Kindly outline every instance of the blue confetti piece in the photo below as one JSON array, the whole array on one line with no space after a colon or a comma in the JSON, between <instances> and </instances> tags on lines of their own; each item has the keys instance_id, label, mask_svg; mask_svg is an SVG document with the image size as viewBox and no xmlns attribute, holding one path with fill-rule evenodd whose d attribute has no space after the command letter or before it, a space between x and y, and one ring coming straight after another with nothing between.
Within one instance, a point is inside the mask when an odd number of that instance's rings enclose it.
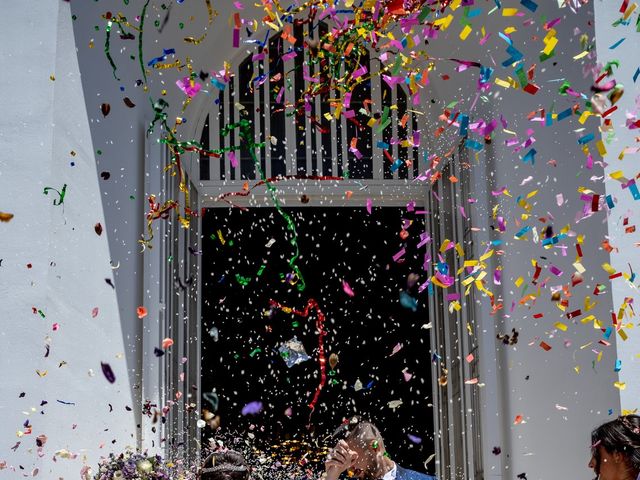
<instances>
[{"instance_id":1,"label":"blue confetti piece","mask_svg":"<svg viewBox=\"0 0 640 480\"><path fill-rule=\"evenodd\" d=\"M500 0L494 0L495 4L498 9L501 9L502 7Z\"/></svg>"},{"instance_id":2,"label":"blue confetti piece","mask_svg":"<svg viewBox=\"0 0 640 480\"><path fill-rule=\"evenodd\" d=\"M537 152L533 147L523 158L522 161L525 163L531 163L531 165L535 165L535 156Z\"/></svg>"},{"instance_id":3,"label":"blue confetti piece","mask_svg":"<svg viewBox=\"0 0 640 480\"><path fill-rule=\"evenodd\" d=\"M473 18L481 14L482 10L480 9L475 9L468 12L467 18Z\"/></svg>"},{"instance_id":4,"label":"blue confetti piece","mask_svg":"<svg viewBox=\"0 0 640 480\"><path fill-rule=\"evenodd\" d=\"M628 187L635 201L640 200L640 193L638 190L638 188L635 182L631 184Z\"/></svg>"},{"instance_id":5,"label":"blue confetti piece","mask_svg":"<svg viewBox=\"0 0 640 480\"><path fill-rule=\"evenodd\" d=\"M553 118L551 113L547 113L545 117L545 126L552 126Z\"/></svg>"},{"instance_id":6,"label":"blue confetti piece","mask_svg":"<svg viewBox=\"0 0 640 480\"><path fill-rule=\"evenodd\" d=\"M501 32L498 32L499 36L504 40L510 45L514 44L513 43L511 38L510 38L506 35Z\"/></svg>"},{"instance_id":7,"label":"blue confetti piece","mask_svg":"<svg viewBox=\"0 0 640 480\"><path fill-rule=\"evenodd\" d=\"M612 50L616 48L625 41L626 37L624 37L609 47L610 50Z\"/></svg>"},{"instance_id":8,"label":"blue confetti piece","mask_svg":"<svg viewBox=\"0 0 640 480\"><path fill-rule=\"evenodd\" d=\"M636 71L633 77L633 82L635 83L637 79L640 74L640 66Z\"/></svg>"},{"instance_id":9,"label":"blue confetti piece","mask_svg":"<svg viewBox=\"0 0 640 480\"><path fill-rule=\"evenodd\" d=\"M578 139L578 144L584 145L592 141L595 137L593 133L589 133L589 134L583 136Z\"/></svg>"},{"instance_id":10,"label":"blue confetti piece","mask_svg":"<svg viewBox=\"0 0 640 480\"><path fill-rule=\"evenodd\" d=\"M530 226L526 226L516 233L514 237L518 239L525 235L531 228Z\"/></svg>"},{"instance_id":11,"label":"blue confetti piece","mask_svg":"<svg viewBox=\"0 0 640 480\"><path fill-rule=\"evenodd\" d=\"M219 89L219 90L224 91L226 87L227 86L223 83L214 78L212 78L211 81L212 85L213 85Z\"/></svg>"},{"instance_id":12,"label":"blue confetti piece","mask_svg":"<svg viewBox=\"0 0 640 480\"><path fill-rule=\"evenodd\" d=\"M620 372L622 367L622 361L619 359L617 359L615 363L614 372Z\"/></svg>"},{"instance_id":13,"label":"blue confetti piece","mask_svg":"<svg viewBox=\"0 0 640 480\"><path fill-rule=\"evenodd\" d=\"M462 114L460 117L460 124L459 135L462 136L466 136L468 133L469 118L467 114Z\"/></svg>"},{"instance_id":14,"label":"blue confetti piece","mask_svg":"<svg viewBox=\"0 0 640 480\"><path fill-rule=\"evenodd\" d=\"M480 71L480 82L483 83L488 83L494 71L491 67L481 66Z\"/></svg>"},{"instance_id":15,"label":"blue confetti piece","mask_svg":"<svg viewBox=\"0 0 640 480\"><path fill-rule=\"evenodd\" d=\"M378 141L377 143L377 147L383 149L388 149L390 145L387 143L382 141Z\"/></svg>"},{"instance_id":16,"label":"blue confetti piece","mask_svg":"<svg viewBox=\"0 0 640 480\"><path fill-rule=\"evenodd\" d=\"M604 198L606 198L607 206L611 209L615 207L615 205L613 201L613 199L611 195L608 195Z\"/></svg>"},{"instance_id":17,"label":"blue confetti piece","mask_svg":"<svg viewBox=\"0 0 640 480\"><path fill-rule=\"evenodd\" d=\"M468 138L465 142L465 147L470 148L476 151L481 151L482 149L482 145L478 142L474 140Z\"/></svg>"},{"instance_id":18,"label":"blue confetti piece","mask_svg":"<svg viewBox=\"0 0 640 480\"><path fill-rule=\"evenodd\" d=\"M572 109L570 108L567 109L557 114L557 120L558 122L572 115Z\"/></svg>"},{"instance_id":19,"label":"blue confetti piece","mask_svg":"<svg viewBox=\"0 0 640 480\"><path fill-rule=\"evenodd\" d=\"M607 327L607 328L603 335L604 339L608 340L609 339L611 335L613 330L612 327Z\"/></svg>"},{"instance_id":20,"label":"blue confetti piece","mask_svg":"<svg viewBox=\"0 0 640 480\"><path fill-rule=\"evenodd\" d=\"M390 169L391 173L395 173L403 164L403 161L399 159L395 160Z\"/></svg>"},{"instance_id":21,"label":"blue confetti piece","mask_svg":"<svg viewBox=\"0 0 640 480\"><path fill-rule=\"evenodd\" d=\"M532 12L534 12L537 10L538 6L534 1L530 0L521 0L520 3L522 5L526 8Z\"/></svg>"}]
</instances>

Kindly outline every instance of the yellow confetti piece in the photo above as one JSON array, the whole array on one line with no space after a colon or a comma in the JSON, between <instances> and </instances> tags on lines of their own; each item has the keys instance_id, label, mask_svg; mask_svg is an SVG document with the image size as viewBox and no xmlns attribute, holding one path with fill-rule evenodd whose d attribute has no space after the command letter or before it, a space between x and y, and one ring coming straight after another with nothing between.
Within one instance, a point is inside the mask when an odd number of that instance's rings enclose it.
<instances>
[{"instance_id":1,"label":"yellow confetti piece","mask_svg":"<svg viewBox=\"0 0 640 480\"><path fill-rule=\"evenodd\" d=\"M601 351L599 351L597 356L596 361L599 363L601 360L603 356L603 352Z\"/></svg>"},{"instance_id":2,"label":"yellow confetti piece","mask_svg":"<svg viewBox=\"0 0 640 480\"><path fill-rule=\"evenodd\" d=\"M586 270L584 266L579 262L575 262L574 264L573 262L573 266L577 272L581 274L585 272Z\"/></svg>"},{"instance_id":3,"label":"yellow confetti piece","mask_svg":"<svg viewBox=\"0 0 640 480\"><path fill-rule=\"evenodd\" d=\"M516 8L504 8L502 11L502 16L507 17L513 16L517 15L518 11L518 9Z\"/></svg>"},{"instance_id":4,"label":"yellow confetti piece","mask_svg":"<svg viewBox=\"0 0 640 480\"><path fill-rule=\"evenodd\" d=\"M574 369L578 375L579 373L580 375L580 370L581 370L580 366L575 366Z\"/></svg>"},{"instance_id":5,"label":"yellow confetti piece","mask_svg":"<svg viewBox=\"0 0 640 480\"><path fill-rule=\"evenodd\" d=\"M625 331L621 329L619 331L618 329L618 334L621 338L624 342L625 341L629 338L628 337Z\"/></svg>"},{"instance_id":6,"label":"yellow confetti piece","mask_svg":"<svg viewBox=\"0 0 640 480\"><path fill-rule=\"evenodd\" d=\"M556 328L564 332L566 332L568 328L564 323L560 322L556 322L554 325Z\"/></svg>"},{"instance_id":7,"label":"yellow confetti piece","mask_svg":"<svg viewBox=\"0 0 640 480\"><path fill-rule=\"evenodd\" d=\"M450 25L453 19L453 15L449 14L447 17L441 18L434 21L434 26L442 27L441 28L441 30L446 30Z\"/></svg>"},{"instance_id":8,"label":"yellow confetti piece","mask_svg":"<svg viewBox=\"0 0 640 480\"><path fill-rule=\"evenodd\" d=\"M602 268L610 275L612 275L616 273L616 271L610 264L605 262L605 263L602 264Z\"/></svg>"},{"instance_id":9,"label":"yellow confetti piece","mask_svg":"<svg viewBox=\"0 0 640 480\"><path fill-rule=\"evenodd\" d=\"M620 390L622 390L621 391L626 389L626 383L624 382L616 381L615 383L614 381L614 386Z\"/></svg>"},{"instance_id":10,"label":"yellow confetti piece","mask_svg":"<svg viewBox=\"0 0 640 480\"><path fill-rule=\"evenodd\" d=\"M510 86L509 82L506 81L499 78L496 78L494 81L497 85L505 88L509 88Z\"/></svg>"},{"instance_id":11,"label":"yellow confetti piece","mask_svg":"<svg viewBox=\"0 0 640 480\"><path fill-rule=\"evenodd\" d=\"M465 26L461 32L460 31L459 38L464 41L465 40L466 40L470 33L471 33L472 29L469 25L465 25Z\"/></svg>"},{"instance_id":12,"label":"yellow confetti piece","mask_svg":"<svg viewBox=\"0 0 640 480\"><path fill-rule=\"evenodd\" d=\"M634 2L625 12L623 16L623 19L626 21L631 15L635 10L637 8L637 4Z\"/></svg>"},{"instance_id":13,"label":"yellow confetti piece","mask_svg":"<svg viewBox=\"0 0 640 480\"><path fill-rule=\"evenodd\" d=\"M516 27L510 26L504 29L504 33L507 35L509 35L517 31Z\"/></svg>"},{"instance_id":14,"label":"yellow confetti piece","mask_svg":"<svg viewBox=\"0 0 640 480\"><path fill-rule=\"evenodd\" d=\"M592 115L592 113L587 111L584 111L579 118L579 122L580 124L584 124L588 118L588 117Z\"/></svg>"},{"instance_id":15,"label":"yellow confetti piece","mask_svg":"<svg viewBox=\"0 0 640 480\"><path fill-rule=\"evenodd\" d=\"M461 6L461 1L463 0L454 0L450 5L451 10L454 11Z\"/></svg>"},{"instance_id":16,"label":"yellow confetti piece","mask_svg":"<svg viewBox=\"0 0 640 480\"><path fill-rule=\"evenodd\" d=\"M596 144L597 149L601 157L603 157L606 155L607 151L604 144L602 140L599 140Z\"/></svg>"},{"instance_id":17,"label":"yellow confetti piece","mask_svg":"<svg viewBox=\"0 0 640 480\"><path fill-rule=\"evenodd\" d=\"M334 117L336 120L340 118L340 116L342 108L342 103L338 104L334 113Z\"/></svg>"},{"instance_id":18,"label":"yellow confetti piece","mask_svg":"<svg viewBox=\"0 0 640 480\"><path fill-rule=\"evenodd\" d=\"M492 249L487 252L480 257L480 261L484 261L493 256L494 250Z\"/></svg>"},{"instance_id":19,"label":"yellow confetti piece","mask_svg":"<svg viewBox=\"0 0 640 480\"><path fill-rule=\"evenodd\" d=\"M545 55L550 55L556 46L558 42L558 41L557 37L552 37L548 42L545 47L542 51Z\"/></svg>"},{"instance_id":20,"label":"yellow confetti piece","mask_svg":"<svg viewBox=\"0 0 640 480\"><path fill-rule=\"evenodd\" d=\"M585 57L590 52L586 51L584 51L573 57L574 60L578 60Z\"/></svg>"},{"instance_id":21,"label":"yellow confetti piece","mask_svg":"<svg viewBox=\"0 0 640 480\"><path fill-rule=\"evenodd\" d=\"M458 301L454 301L450 303L449 308L449 312L451 313L454 311L452 310L460 311L462 307Z\"/></svg>"},{"instance_id":22,"label":"yellow confetti piece","mask_svg":"<svg viewBox=\"0 0 640 480\"><path fill-rule=\"evenodd\" d=\"M520 278L516 279L515 284L518 288L522 285L524 281L523 277L518 277Z\"/></svg>"},{"instance_id":23,"label":"yellow confetti piece","mask_svg":"<svg viewBox=\"0 0 640 480\"><path fill-rule=\"evenodd\" d=\"M444 253L450 243L450 241L449 239L445 239L442 243L440 248L439 251L440 253Z\"/></svg>"},{"instance_id":24,"label":"yellow confetti piece","mask_svg":"<svg viewBox=\"0 0 640 480\"><path fill-rule=\"evenodd\" d=\"M456 251L460 257L464 257L464 251L461 246L460 243L456 243L455 246Z\"/></svg>"}]
</instances>

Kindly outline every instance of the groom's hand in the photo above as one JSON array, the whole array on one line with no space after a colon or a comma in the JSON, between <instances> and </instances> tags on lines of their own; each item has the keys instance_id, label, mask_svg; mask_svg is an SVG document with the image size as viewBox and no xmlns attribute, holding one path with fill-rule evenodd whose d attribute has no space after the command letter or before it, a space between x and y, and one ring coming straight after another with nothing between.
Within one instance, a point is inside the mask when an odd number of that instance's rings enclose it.
<instances>
[{"instance_id":1,"label":"groom's hand","mask_svg":"<svg viewBox=\"0 0 640 480\"><path fill-rule=\"evenodd\" d=\"M325 463L325 480L337 480L341 474L349 468L353 463L357 456L357 453L351 450L348 445L344 440L341 440L329 454Z\"/></svg>"}]
</instances>

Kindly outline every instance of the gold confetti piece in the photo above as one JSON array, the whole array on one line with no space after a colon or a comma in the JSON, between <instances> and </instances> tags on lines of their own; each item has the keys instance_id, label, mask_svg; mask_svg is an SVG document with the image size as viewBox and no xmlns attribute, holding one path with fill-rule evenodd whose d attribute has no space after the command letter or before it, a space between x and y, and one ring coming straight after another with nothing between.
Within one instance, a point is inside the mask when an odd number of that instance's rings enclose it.
<instances>
[{"instance_id":1,"label":"gold confetti piece","mask_svg":"<svg viewBox=\"0 0 640 480\"><path fill-rule=\"evenodd\" d=\"M52 73L52 75L49 76L51 77L49 77L51 81L55 81L55 77Z\"/></svg>"},{"instance_id":2,"label":"gold confetti piece","mask_svg":"<svg viewBox=\"0 0 640 480\"><path fill-rule=\"evenodd\" d=\"M15 215L10 213L4 212L0 212L0 222L8 222L12 220L14 216Z\"/></svg>"},{"instance_id":3,"label":"gold confetti piece","mask_svg":"<svg viewBox=\"0 0 640 480\"><path fill-rule=\"evenodd\" d=\"M46 370L42 371L38 370L36 370L36 372L40 378L45 377L48 373L48 371Z\"/></svg>"},{"instance_id":4,"label":"gold confetti piece","mask_svg":"<svg viewBox=\"0 0 640 480\"><path fill-rule=\"evenodd\" d=\"M560 322L556 322L554 325L556 328L564 332L566 332L568 328L564 323Z\"/></svg>"},{"instance_id":5,"label":"gold confetti piece","mask_svg":"<svg viewBox=\"0 0 640 480\"><path fill-rule=\"evenodd\" d=\"M614 381L614 386L620 390L622 390L621 391L626 389L626 383L624 382L616 381L615 383Z\"/></svg>"}]
</instances>

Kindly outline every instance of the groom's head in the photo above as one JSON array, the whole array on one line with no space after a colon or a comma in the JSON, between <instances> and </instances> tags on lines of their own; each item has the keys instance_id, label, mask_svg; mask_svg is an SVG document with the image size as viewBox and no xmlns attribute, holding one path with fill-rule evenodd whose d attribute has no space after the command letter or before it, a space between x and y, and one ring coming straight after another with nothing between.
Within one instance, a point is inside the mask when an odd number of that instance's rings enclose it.
<instances>
[{"instance_id":1,"label":"groom's head","mask_svg":"<svg viewBox=\"0 0 640 480\"><path fill-rule=\"evenodd\" d=\"M205 460L200 471L199 479L203 480L248 480L250 473L250 468L243 456L239 452L229 450L211 453Z\"/></svg>"},{"instance_id":2,"label":"groom's head","mask_svg":"<svg viewBox=\"0 0 640 480\"><path fill-rule=\"evenodd\" d=\"M333 435L334 440L344 440L348 445L350 450L356 454L352 463L349 469L352 477L366 480L378 478L385 453L384 441L380 431L373 423L361 419L357 417L353 417L338 428Z\"/></svg>"}]
</instances>

